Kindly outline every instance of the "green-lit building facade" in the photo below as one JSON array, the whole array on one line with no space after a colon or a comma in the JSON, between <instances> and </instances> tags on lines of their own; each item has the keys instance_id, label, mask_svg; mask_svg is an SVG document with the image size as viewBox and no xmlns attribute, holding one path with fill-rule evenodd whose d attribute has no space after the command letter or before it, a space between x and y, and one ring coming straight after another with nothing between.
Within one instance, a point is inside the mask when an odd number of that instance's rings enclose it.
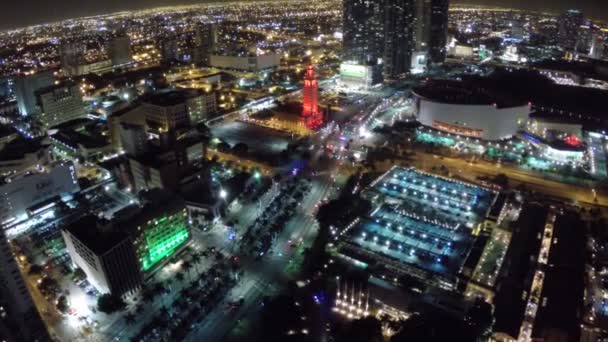
<instances>
[{"instance_id":1,"label":"green-lit building facade","mask_svg":"<svg viewBox=\"0 0 608 342\"><path fill-rule=\"evenodd\" d=\"M137 227L138 235L135 241L136 250L142 271L146 272L152 269L180 249L190 238L190 232L188 224L186 208L171 213L151 219Z\"/></svg>"}]
</instances>

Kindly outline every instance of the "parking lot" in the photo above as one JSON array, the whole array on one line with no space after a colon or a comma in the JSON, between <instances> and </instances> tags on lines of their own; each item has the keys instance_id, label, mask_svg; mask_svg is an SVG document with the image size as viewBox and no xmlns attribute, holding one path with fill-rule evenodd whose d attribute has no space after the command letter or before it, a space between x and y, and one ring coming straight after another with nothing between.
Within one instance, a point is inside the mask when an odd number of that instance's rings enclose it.
<instances>
[{"instance_id":1,"label":"parking lot","mask_svg":"<svg viewBox=\"0 0 608 342\"><path fill-rule=\"evenodd\" d=\"M473 185L421 172L414 169L393 168L374 182L364 193L377 206L370 214L363 216L357 224L347 231L347 242L356 248L399 264L409 265L436 274L441 274L449 278L457 275L474 241L473 230L483 219L496 194L489 190Z\"/></svg>"}]
</instances>

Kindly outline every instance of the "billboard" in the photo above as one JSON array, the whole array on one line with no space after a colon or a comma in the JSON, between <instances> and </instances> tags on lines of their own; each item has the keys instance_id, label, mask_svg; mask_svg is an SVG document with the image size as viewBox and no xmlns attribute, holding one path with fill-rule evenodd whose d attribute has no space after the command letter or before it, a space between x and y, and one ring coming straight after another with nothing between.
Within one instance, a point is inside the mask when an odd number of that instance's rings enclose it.
<instances>
[{"instance_id":1,"label":"billboard","mask_svg":"<svg viewBox=\"0 0 608 342\"><path fill-rule=\"evenodd\" d=\"M340 66L340 76L345 77L360 78L364 78L368 77L369 73L369 66L359 65L354 64L342 63Z\"/></svg>"}]
</instances>

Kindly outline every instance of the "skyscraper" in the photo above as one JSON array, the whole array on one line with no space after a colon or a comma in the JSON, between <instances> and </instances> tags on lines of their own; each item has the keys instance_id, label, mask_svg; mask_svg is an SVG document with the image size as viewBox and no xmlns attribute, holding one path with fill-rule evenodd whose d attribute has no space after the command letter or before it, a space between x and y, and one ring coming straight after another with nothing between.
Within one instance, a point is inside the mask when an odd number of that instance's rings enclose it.
<instances>
[{"instance_id":1,"label":"skyscraper","mask_svg":"<svg viewBox=\"0 0 608 342\"><path fill-rule=\"evenodd\" d=\"M569 10L561 16L559 22L559 29L558 36L561 47L567 50L571 50L574 49L578 40L580 26L584 23L584 18L583 13L577 10Z\"/></svg>"},{"instance_id":2,"label":"skyscraper","mask_svg":"<svg viewBox=\"0 0 608 342\"><path fill-rule=\"evenodd\" d=\"M444 63L446 56L447 35L448 25L448 20L449 0L430 0L429 30L428 39L429 58L432 63Z\"/></svg>"},{"instance_id":3,"label":"skyscraper","mask_svg":"<svg viewBox=\"0 0 608 342\"><path fill-rule=\"evenodd\" d=\"M20 75L15 78L14 85L15 93L17 100L19 112L22 116L26 116L40 112L37 106L36 91L38 90L53 85L54 81L54 77L52 71L44 71L42 72L34 73L32 72Z\"/></svg>"},{"instance_id":4,"label":"skyscraper","mask_svg":"<svg viewBox=\"0 0 608 342\"><path fill-rule=\"evenodd\" d=\"M209 55L211 55L216 48L217 38L217 26L211 22L206 24L201 24L197 27L195 31L194 42L194 50L193 57L195 63L201 63L207 65L209 62Z\"/></svg>"},{"instance_id":5,"label":"skyscraper","mask_svg":"<svg viewBox=\"0 0 608 342\"><path fill-rule=\"evenodd\" d=\"M349 62L353 62L360 65L370 65L374 66L374 75L377 80L381 79L382 66L385 46L384 31L385 0L344 0L343 5L343 61Z\"/></svg>"},{"instance_id":6,"label":"skyscraper","mask_svg":"<svg viewBox=\"0 0 608 342\"><path fill-rule=\"evenodd\" d=\"M119 33L118 35L110 40L108 47L108 55L110 59L113 66L128 64L132 61L131 44L129 36L124 33Z\"/></svg>"},{"instance_id":7,"label":"skyscraper","mask_svg":"<svg viewBox=\"0 0 608 342\"><path fill-rule=\"evenodd\" d=\"M354 62L360 65L370 65L377 66L376 70L382 72L385 79L390 80L401 78L411 71L423 71L429 59L432 63L441 63L445 60L446 50L449 0L344 0L343 45L343 62ZM375 84L379 77L374 77Z\"/></svg>"},{"instance_id":8,"label":"skyscraper","mask_svg":"<svg viewBox=\"0 0 608 342\"><path fill-rule=\"evenodd\" d=\"M74 42L65 40L67 41L63 41L59 47L59 51L61 67L64 75L69 77L72 76L76 76L80 74L80 66L84 64L85 46L79 42Z\"/></svg>"},{"instance_id":9,"label":"skyscraper","mask_svg":"<svg viewBox=\"0 0 608 342\"><path fill-rule=\"evenodd\" d=\"M384 59L384 78L389 80L398 78L404 75L410 71L412 51L417 47L415 43L416 26L417 22L415 13L416 4L417 0L386 0Z\"/></svg>"}]
</instances>

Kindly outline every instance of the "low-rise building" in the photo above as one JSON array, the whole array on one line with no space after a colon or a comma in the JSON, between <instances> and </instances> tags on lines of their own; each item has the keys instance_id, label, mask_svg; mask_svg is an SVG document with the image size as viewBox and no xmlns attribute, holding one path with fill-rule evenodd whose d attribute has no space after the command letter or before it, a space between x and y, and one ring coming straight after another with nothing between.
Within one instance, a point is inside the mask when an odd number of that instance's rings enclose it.
<instances>
[{"instance_id":1,"label":"low-rise building","mask_svg":"<svg viewBox=\"0 0 608 342\"><path fill-rule=\"evenodd\" d=\"M270 54L266 55L259 55L251 56L247 55L243 56L217 55L211 55L209 58L209 62L210 66L218 68L251 71L257 71L265 69L275 68L280 65L280 55L276 54Z\"/></svg>"}]
</instances>

